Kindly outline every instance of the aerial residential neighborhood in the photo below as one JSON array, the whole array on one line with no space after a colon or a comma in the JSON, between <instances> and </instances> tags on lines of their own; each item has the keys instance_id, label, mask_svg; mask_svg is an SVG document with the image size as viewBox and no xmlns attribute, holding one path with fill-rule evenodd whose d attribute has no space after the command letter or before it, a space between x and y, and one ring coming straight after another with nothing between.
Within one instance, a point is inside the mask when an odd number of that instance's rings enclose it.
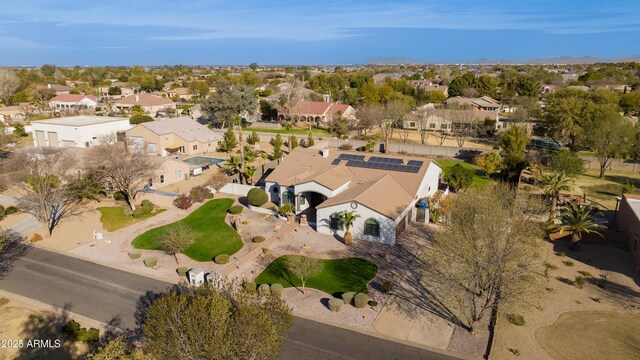
<instances>
[{"instance_id":1,"label":"aerial residential neighborhood","mask_svg":"<svg viewBox=\"0 0 640 360\"><path fill-rule=\"evenodd\" d=\"M54 5L6 4L0 19L0 151L0 359L639 359L640 353L640 58L632 50L639 37L636 2L616 2L616 11L588 0L577 6L531 2L491 5L462 1L449 4L387 1L330 3L197 2L182 4L144 0L131 3L75 4L65 0Z\"/></svg>"}]
</instances>

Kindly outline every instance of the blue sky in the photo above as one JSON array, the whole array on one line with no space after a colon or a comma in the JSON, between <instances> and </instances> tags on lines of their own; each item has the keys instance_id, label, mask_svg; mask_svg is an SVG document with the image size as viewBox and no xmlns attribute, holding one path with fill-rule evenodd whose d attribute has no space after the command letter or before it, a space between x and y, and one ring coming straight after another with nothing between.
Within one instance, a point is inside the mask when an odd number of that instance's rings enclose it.
<instances>
[{"instance_id":1,"label":"blue sky","mask_svg":"<svg viewBox=\"0 0 640 360\"><path fill-rule=\"evenodd\" d=\"M61 0L17 0L4 3L0 15L0 65L40 65L46 63L73 65L247 64L255 61L261 64L355 64L388 59L402 59L419 62L473 62L483 58L522 61L537 58L564 56L591 56L610 58L640 55L640 0L492 0L368 1L354 0L317 2L273 0L171 0L113 0L97 2Z\"/></svg>"}]
</instances>

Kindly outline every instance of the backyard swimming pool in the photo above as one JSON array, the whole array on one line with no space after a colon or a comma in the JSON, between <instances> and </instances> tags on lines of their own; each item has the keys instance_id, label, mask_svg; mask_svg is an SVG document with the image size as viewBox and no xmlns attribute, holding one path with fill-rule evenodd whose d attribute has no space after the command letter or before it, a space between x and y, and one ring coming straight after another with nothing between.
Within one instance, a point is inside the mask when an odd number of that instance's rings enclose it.
<instances>
[{"instance_id":1,"label":"backyard swimming pool","mask_svg":"<svg viewBox=\"0 0 640 360\"><path fill-rule=\"evenodd\" d=\"M224 161L223 159L214 158L197 156L185 159L183 161L192 165L212 165L217 164Z\"/></svg>"}]
</instances>

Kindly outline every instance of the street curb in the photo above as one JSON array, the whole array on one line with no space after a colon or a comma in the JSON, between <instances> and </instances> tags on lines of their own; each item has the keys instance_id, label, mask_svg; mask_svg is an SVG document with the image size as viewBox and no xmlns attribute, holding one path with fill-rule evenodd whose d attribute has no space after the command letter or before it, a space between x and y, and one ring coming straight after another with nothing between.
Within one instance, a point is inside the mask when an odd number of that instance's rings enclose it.
<instances>
[{"instance_id":1,"label":"street curb","mask_svg":"<svg viewBox=\"0 0 640 360\"><path fill-rule=\"evenodd\" d=\"M57 313L64 313L68 314L70 319L75 319L89 326L101 329L103 332L107 330L109 331L120 332L123 330L114 326L96 320L56 306L51 305L4 290L0 289L0 296L15 300L47 311L51 311Z\"/></svg>"},{"instance_id":2,"label":"street curb","mask_svg":"<svg viewBox=\"0 0 640 360\"><path fill-rule=\"evenodd\" d=\"M394 338L390 338L370 330L365 330L348 326L330 321L322 320L318 318L310 317L297 312L293 312L293 316L303 319L324 324L330 326L359 333L365 335L388 341L421 349L440 354L454 357L462 359L472 360L472 357L465 357L464 355L433 347L406 340Z\"/></svg>"}]
</instances>

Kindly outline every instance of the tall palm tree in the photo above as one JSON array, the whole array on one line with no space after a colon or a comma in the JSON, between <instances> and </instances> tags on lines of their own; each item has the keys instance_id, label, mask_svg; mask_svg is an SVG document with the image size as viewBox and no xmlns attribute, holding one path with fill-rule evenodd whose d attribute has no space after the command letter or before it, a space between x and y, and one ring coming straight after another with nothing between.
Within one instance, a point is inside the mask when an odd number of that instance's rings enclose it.
<instances>
[{"instance_id":1,"label":"tall palm tree","mask_svg":"<svg viewBox=\"0 0 640 360\"><path fill-rule=\"evenodd\" d=\"M287 142L288 148L288 152L291 153L292 147L291 143L292 137L291 132L293 125L291 121L288 121L283 123L283 127L284 127L288 136L288 144Z\"/></svg>"},{"instance_id":2,"label":"tall palm tree","mask_svg":"<svg viewBox=\"0 0 640 360\"><path fill-rule=\"evenodd\" d=\"M571 249L578 250L580 241L583 233L594 233L601 235L598 230L602 229L602 225L598 224L594 221L594 217L599 214L597 210L593 206L589 205L582 206L578 204L573 204L562 208L562 212L560 217L561 223L557 228L561 231L567 231L572 233L571 242Z\"/></svg>"},{"instance_id":3,"label":"tall palm tree","mask_svg":"<svg viewBox=\"0 0 640 360\"><path fill-rule=\"evenodd\" d=\"M353 239L352 235L350 231L356 219L361 217L357 214L355 210L349 211L346 210L340 213L339 218L345 228L344 243L348 246L352 244Z\"/></svg>"},{"instance_id":4,"label":"tall palm tree","mask_svg":"<svg viewBox=\"0 0 640 360\"><path fill-rule=\"evenodd\" d=\"M240 156L234 155L230 155L229 159L226 162L224 166L226 171L229 175L240 174L239 179L240 177L240 181L242 184L244 174L243 171L242 157Z\"/></svg>"},{"instance_id":5,"label":"tall palm tree","mask_svg":"<svg viewBox=\"0 0 640 360\"><path fill-rule=\"evenodd\" d=\"M253 166L250 165L245 168L245 174L244 174L247 180L248 185L253 185L254 180L253 177L254 177L257 170L257 168Z\"/></svg>"},{"instance_id":6,"label":"tall palm tree","mask_svg":"<svg viewBox=\"0 0 640 360\"><path fill-rule=\"evenodd\" d=\"M543 177L544 189L546 195L551 196L551 206L549 220L551 224L556 217L557 203L559 195L562 191L567 191L571 189L571 185L574 179L568 178L564 172L554 172L550 174Z\"/></svg>"}]
</instances>

